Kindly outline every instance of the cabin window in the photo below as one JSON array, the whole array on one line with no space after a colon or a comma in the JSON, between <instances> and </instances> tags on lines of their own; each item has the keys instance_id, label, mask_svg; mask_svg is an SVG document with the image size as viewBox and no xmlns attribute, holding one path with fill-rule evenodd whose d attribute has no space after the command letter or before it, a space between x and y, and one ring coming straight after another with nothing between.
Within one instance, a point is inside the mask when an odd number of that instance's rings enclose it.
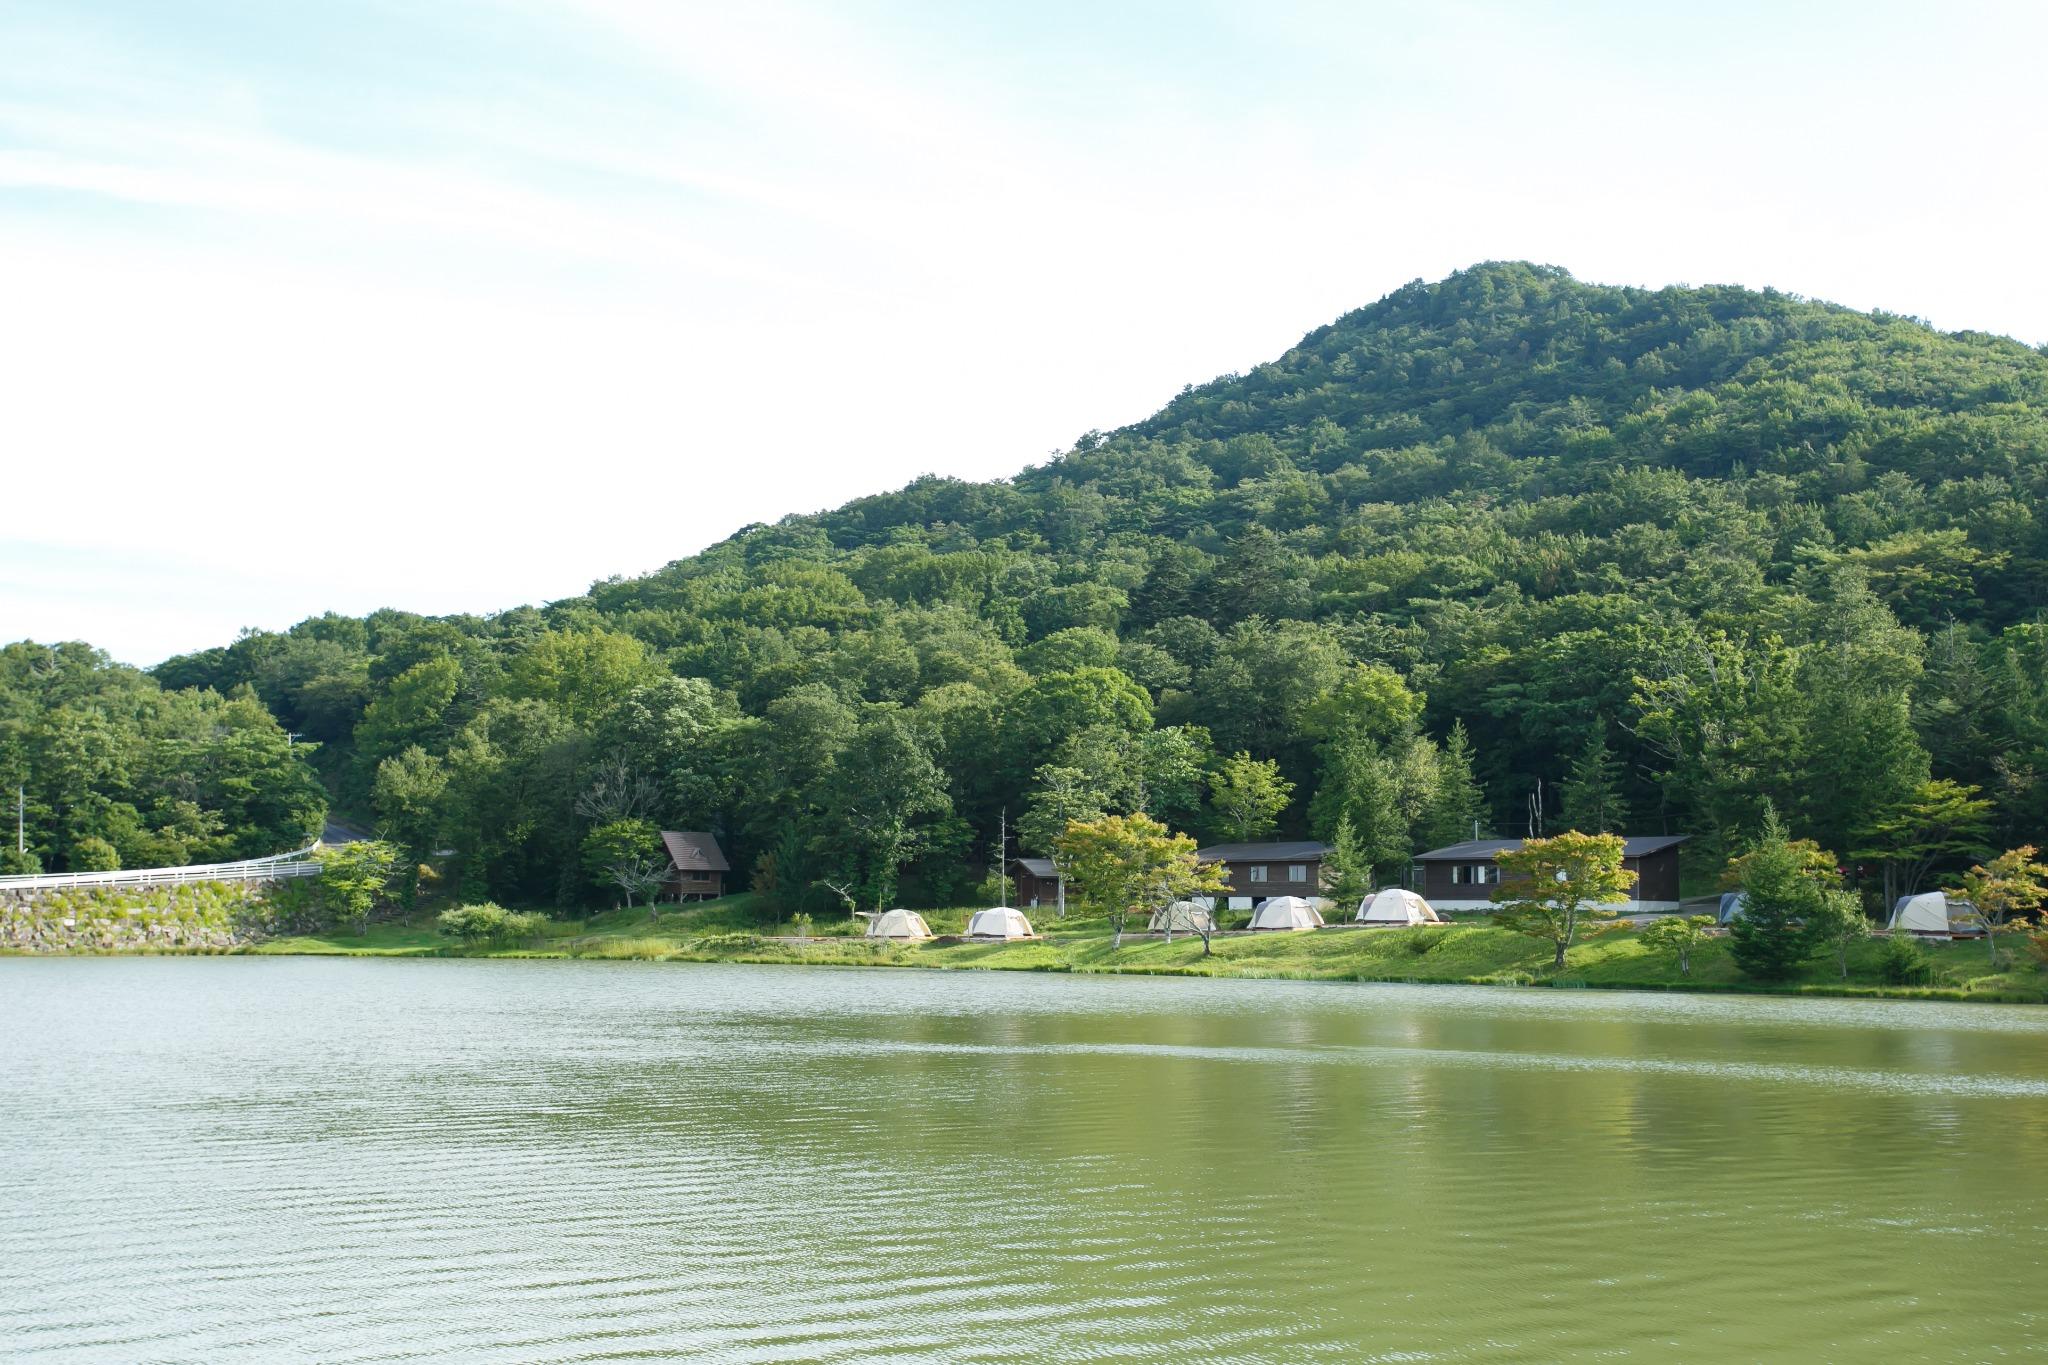
<instances>
[{"instance_id":1,"label":"cabin window","mask_svg":"<svg viewBox=\"0 0 2048 1365\"><path fill-rule=\"evenodd\" d=\"M1249 880L1256 882L1262 882L1268 880L1268 866L1261 864L1250 865L1248 876Z\"/></svg>"},{"instance_id":2,"label":"cabin window","mask_svg":"<svg viewBox=\"0 0 2048 1365\"><path fill-rule=\"evenodd\" d=\"M1452 881L1454 885L1481 885L1498 884L1498 867L1494 864L1454 864L1452 868Z\"/></svg>"},{"instance_id":3,"label":"cabin window","mask_svg":"<svg viewBox=\"0 0 2048 1365\"><path fill-rule=\"evenodd\" d=\"M1306 864L1290 864L1288 868L1288 881L1296 883L1306 882L1308 878L1308 869Z\"/></svg>"}]
</instances>

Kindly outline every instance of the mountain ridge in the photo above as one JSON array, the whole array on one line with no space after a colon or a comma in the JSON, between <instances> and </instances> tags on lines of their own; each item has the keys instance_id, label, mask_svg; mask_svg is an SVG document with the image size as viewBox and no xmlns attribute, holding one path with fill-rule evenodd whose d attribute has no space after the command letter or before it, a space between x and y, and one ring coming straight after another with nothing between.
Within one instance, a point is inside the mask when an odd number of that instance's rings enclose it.
<instances>
[{"instance_id":1,"label":"mountain ridge","mask_svg":"<svg viewBox=\"0 0 2048 1365\"><path fill-rule=\"evenodd\" d=\"M761 857L896 884L875 850L837 828L855 800L840 765L889 753L920 812L900 862L914 897L953 888L1009 809L1041 847L1058 811L1145 807L1205 836L1222 832L1215 784L1238 753L1291 786L1274 818L1283 832L1329 834L1339 814L1371 834L1384 869L1454 818L1516 828L1606 810L1622 825L1698 833L1702 859L1731 849L1771 806L1846 857L1876 817L1936 778L1980 788L2002 839L2040 828L2048 747L2041 619L2048 586L2048 356L2018 343L1731 285L1651 290L1582 283L1561 269L1508 261L1410 285L1313 329L1274 360L1182 390L1155 413L997 481L924 478L826 510L754 525L646 576L605 579L580 596L485 617L331 616L168 661L153 672L165 687L252 688L285 727L323 742L316 760L344 808L371 811L423 847L456 847L477 889L526 903L583 898L573 801L604 756L629 758L660 793L649 819L722 832L742 868ZM557 773L500 835L479 772L516 760ZM1568 788L1577 810L1526 809ZM401 795L407 774L440 796Z\"/></svg>"}]
</instances>

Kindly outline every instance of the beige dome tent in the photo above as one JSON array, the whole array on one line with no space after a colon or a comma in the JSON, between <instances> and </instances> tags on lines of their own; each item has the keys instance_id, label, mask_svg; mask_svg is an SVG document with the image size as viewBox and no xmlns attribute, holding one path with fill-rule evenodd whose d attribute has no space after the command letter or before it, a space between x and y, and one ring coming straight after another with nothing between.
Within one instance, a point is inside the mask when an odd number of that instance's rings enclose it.
<instances>
[{"instance_id":1,"label":"beige dome tent","mask_svg":"<svg viewBox=\"0 0 2048 1365\"><path fill-rule=\"evenodd\" d=\"M1422 896L1405 888L1389 887L1361 902L1354 922L1372 925L1409 925L1440 922L1439 916Z\"/></svg>"},{"instance_id":2,"label":"beige dome tent","mask_svg":"<svg viewBox=\"0 0 2048 1365\"><path fill-rule=\"evenodd\" d=\"M883 939L904 941L930 939L934 936L919 913L897 908L878 914L870 914L865 937L872 939Z\"/></svg>"},{"instance_id":3,"label":"beige dome tent","mask_svg":"<svg viewBox=\"0 0 2048 1365\"><path fill-rule=\"evenodd\" d=\"M1265 900L1255 911L1249 927L1254 930L1274 930L1279 931L1312 929L1322 926L1323 918L1310 902L1300 897L1283 896Z\"/></svg>"},{"instance_id":4,"label":"beige dome tent","mask_svg":"<svg viewBox=\"0 0 2048 1365\"><path fill-rule=\"evenodd\" d=\"M996 907L975 912L970 919L966 931L968 937L976 939L1009 940L1035 937L1032 925L1024 914L1010 907Z\"/></svg>"},{"instance_id":5,"label":"beige dome tent","mask_svg":"<svg viewBox=\"0 0 2048 1365\"><path fill-rule=\"evenodd\" d=\"M1190 900L1178 900L1152 913L1147 930L1154 932L1214 932L1215 924L1212 909L1202 902Z\"/></svg>"},{"instance_id":6,"label":"beige dome tent","mask_svg":"<svg viewBox=\"0 0 2048 1365\"><path fill-rule=\"evenodd\" d=\"M1987 932L1984 920L1973 903L1935 891L1904 897L1898 901L1887 925L1890 931L1949 938L1959 935L1977 936Z\"/></svg>"}]
</instances>

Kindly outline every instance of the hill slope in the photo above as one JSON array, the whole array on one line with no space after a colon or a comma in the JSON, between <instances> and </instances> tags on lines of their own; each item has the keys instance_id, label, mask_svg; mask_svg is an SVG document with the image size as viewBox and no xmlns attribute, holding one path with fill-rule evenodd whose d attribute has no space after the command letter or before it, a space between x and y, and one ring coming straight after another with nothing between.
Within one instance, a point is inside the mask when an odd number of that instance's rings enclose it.
<instances>
[{"instance_id":1,"label":"hill slope","mask_svg":"<svg viewBox=\"0 0 2048 1365\"><path fill-rule=\"evenodd\" d=\"M857 882L872 900L907 866L907 897L946 900L985 863L1001 810L1034 846L1065 813L1141 806L1208 837L1233 826L1210 788L1224 757L1242 751L1293 784L1281 829L1322 832L1347 815L1390 876L1407 850L1485 820L1519 833L1539 792L1545 821L1696 832L1709 852L1754 824L1767 797L1803 832L1846 854L1877 815L1935 775L1978 786L1996 803L1988 836L2010 840L2041 829L2048 731L2041 610L2048 592L2048 357L2012 342L1743 289L1609 289L1528 264L1490 264L1405 289L1316 330L1274 362L1185 391L1154 416L1000 483L929 479L825 513L757 526L645 578L602 582L582 597L485 619L325 618L162 665L166 687L252 685L285 726L326 742L319 759L345 807L368 809L415 847L455 846L475 887L517 901L588 896L575 796L608 778L641 818L720 831L741 867L766 853L786 886Z\"/></svg>"}]
</instances>

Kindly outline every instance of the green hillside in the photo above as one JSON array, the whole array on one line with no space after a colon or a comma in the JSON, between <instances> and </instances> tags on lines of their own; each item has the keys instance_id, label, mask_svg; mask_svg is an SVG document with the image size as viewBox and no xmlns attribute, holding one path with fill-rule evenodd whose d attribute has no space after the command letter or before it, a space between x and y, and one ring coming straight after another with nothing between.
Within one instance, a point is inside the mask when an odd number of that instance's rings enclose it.
<instances>
[{"instance_id":1,"label":"green hillside","mask_svg":"<svg viewBox=\"0 0 2048 1365\"><path fill-rule=\"evenodd\" d=\"M1257 830L1213 790L1220 767L1239 788L1268 760L1289 788L1277 831L1323 835L1347 815L1381 869L1479 822L1521 834L1538 798L1544 825L1693 833L1705 869L1774 803L1793 830L1848 858L1960 783L1991 803L1934 857L1937 874L2043 831L2048 763L2048 526L2048 356L2011 341L1733 287L1644 291L1584 284L1553 268L1493 263L1403 290L1318 329L1271 363L1185 390L1154 416L998 483L927 479L829 511L756 526L644 578L604 581L582 597L484 618L325 617L168 662L154 672L166 689L252 687L284 727L321 742L314 759L338 801L418 851L452 847L469 890L524 904L608 900L586 871L585 834L616 816L719 832L736 864L828 905L825 881L913 903L956 904L986 869L1001 812L1033 851L1067 815L1142 808L1203 838ZM48 827L34 836L59 866L68 836Z\"/></svg>"}]
</instances>

